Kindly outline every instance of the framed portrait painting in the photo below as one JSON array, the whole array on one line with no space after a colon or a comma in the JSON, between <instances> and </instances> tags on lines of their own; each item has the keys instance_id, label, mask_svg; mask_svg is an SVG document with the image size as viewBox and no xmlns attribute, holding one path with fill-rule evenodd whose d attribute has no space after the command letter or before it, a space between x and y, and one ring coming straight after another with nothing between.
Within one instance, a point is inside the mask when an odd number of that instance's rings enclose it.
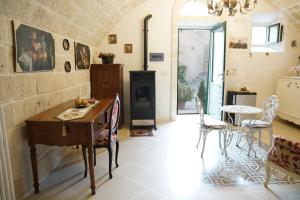
<instances>
[{"instance_id":1,"label":"framed portrait painting","mask_svg":"<svg viewBox=\"0 0 300 200\"><path fill-rule=\"evenodd\" d=\"M109 44L116 44L117 42L117 35L116 34L112 34L108 36L108 40Z\"/></svg>"},{"instance_id":2,"label":"framed portrait painting","mask_svg":"<svg viewBox=\"0 0 300 200\"><path fill-rule=\"evenodd\" d=\"M15 55L16 65L15 72L23 72L44 71L53 70L55 66L55 43L52 34L48 32L20 23L14 22L15 38Z\"/></svg>"},{"instance_id":3,"label":"framed portrait painting","mask_svg":"<svg viewBox=\"0 0 300 200\"><path fill-rule=\"evenodd\" d=\"M77 42L76 44L75 42L75 62L76 70L90 69L89 68L90 64L90 50L88 46Z\"/></svg>"},{"instance_id":4,"label":"framed portrait painting","mask_svg":"<svg viewBox=\"0 0 300 200\"><path fill-rule=\"evenodd\" d=\"M124 53L132 53L133 49L132 44L125 44L124 47Z\"/></svg>"}]
</instances>

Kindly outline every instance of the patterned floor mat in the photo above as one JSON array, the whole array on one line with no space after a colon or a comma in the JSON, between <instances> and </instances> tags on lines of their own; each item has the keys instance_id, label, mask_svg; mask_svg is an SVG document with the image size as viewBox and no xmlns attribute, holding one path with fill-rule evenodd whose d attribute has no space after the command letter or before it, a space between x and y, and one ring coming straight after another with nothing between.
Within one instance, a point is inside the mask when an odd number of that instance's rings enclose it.
<instances>
[{"instance_id":1,"label":"patterned floor mat","mask_svg":"<svg viewBox=\"0 0 300 200\"><path fill-rule=\"evenodd\" d=\"M250 184L262 184L265 179L265 167L264 160L267 153L270 147L264 144L260 146L256 143L254 147L257 156L255 157L253 152L249 157L247 154L248 146L246 141L243 142L242 141L238 148L235 144L237 141L233 140L227 149L228 157L220 156L217 167L212 170L203 171L203 182L211 185L218 186L252 185ZM275 169L272 169L271 176L269 184L299 183L300 181L293 180L287 176L283 173ZM205 163L205 159L203 162Z\"/></svg>"},{"instance_id":2,"label":"patterned floor mat","mask_svg":"<svg viewBox=\"0 0 300 200\"><path fill-rule=\"evenodd\" d=\"M133 137L148 136L153 136L153 132L152 129L134 129L130 130L130 136Z\"/></svg>"}]
</instances>

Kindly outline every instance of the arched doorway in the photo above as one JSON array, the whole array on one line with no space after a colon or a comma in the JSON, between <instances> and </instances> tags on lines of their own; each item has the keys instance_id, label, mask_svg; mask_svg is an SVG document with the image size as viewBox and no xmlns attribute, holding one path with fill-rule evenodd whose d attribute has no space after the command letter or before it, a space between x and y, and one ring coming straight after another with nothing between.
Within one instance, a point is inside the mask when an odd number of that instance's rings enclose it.
<instances>
[{"instance_id":1,"label":"arched doorway","mask_svg":"<svg viewBox=\"0 0 300 200\"><path fill-rule=\"evenodd\" d=\"M194 1L196 0L176 0L174 6L173 10L172 27L172 58L171 95L171 119L175 121L178 111L178 100L179 102L178 96L181 88L178 84L178 77L181 72L179 70L182 68L178 68L179 64L178 44L179 34L179 30L183 27L187 27L190 29L208 29L211 31L214 26L219 23L225 21L225 17L219 17L211 16L207 14L206 1L202 0ZM223 101L223 94L220 98L221 102ZM197 93L197 90L193 93L193 97L196 95L195 92ZM214 52L209 52L210 55ZM200 83L199 85L197 89L200 87ZM214 78L213 74L211 77ZM212 61L214 59L209 59ZM209 94L207 98L209 99ZM210 48L212 47L210 44ZM225 46L225 40L224 43Z\"/></svg>"}]
</instances>

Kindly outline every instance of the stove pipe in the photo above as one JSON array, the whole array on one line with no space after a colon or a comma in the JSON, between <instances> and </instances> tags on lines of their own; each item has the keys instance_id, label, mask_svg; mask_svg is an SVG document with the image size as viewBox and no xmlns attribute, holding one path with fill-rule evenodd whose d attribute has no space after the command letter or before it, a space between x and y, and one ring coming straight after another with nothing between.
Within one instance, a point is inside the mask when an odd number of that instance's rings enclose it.
<instances>
[{"instance_id":1,"label":"stove pipe","mask_svg":"<svg viewBox=\"0 0 300 200\"><path fill-rule=\"evenodd\" d=\"M143 68L144 66L144 71L147 71L148 65L147 66L148 56L148 20L153 16L150 14L146 16L144 20L144 31L143 29L144 33L144 64Z\"/></svg>"}]
</instances>

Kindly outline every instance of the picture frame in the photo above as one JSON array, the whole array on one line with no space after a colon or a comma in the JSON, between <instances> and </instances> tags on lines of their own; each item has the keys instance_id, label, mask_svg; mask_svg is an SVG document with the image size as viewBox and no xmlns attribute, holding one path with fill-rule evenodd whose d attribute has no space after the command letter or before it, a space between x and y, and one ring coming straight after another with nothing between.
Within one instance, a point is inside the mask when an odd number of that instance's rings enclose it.
<instances>
[{"instance_id":1,"label":"picture frame","mask_svg":"<svg viewBox=\"0 0 300 200\"><path fill-rule=\"evenodd\" d=\"M66 61L64 65L65 72L67 72L67 73L71 71L71 63L68 61Z\"/></svg>"},{"instance_id":2,"label":"picture frame","mask_svg":"<svg viewBox=\"0 0 300 200\"><path fill-rule=\"evenodd\" d=\"M15 72L24 72L47 71L52 71L55 67L55 42L53 37L51 33L25 24L14 21L15 47Z\"/></svg>"},{"instance_id":3,"label":"picture frame","mask_svg":"<svg viewBox=\"0 0 300 200\"><path fill-rule=\"evenodd\" d=\"M108 40L109 44L116 44L117 42L117 35L116 34L112 34L108 36Z\"/></svg>"},{"instance_id":4,"label":"picture frame","mask_svg":"<svg viewBox=\"0 0 300 200\"><path fill-rule=\"evenodd\" d=\"M70 46L69 43L68 39L63 39L63 46L64 50L68 51Z\"/></svg>"},{"instance_id":5,"label":"picture frame","mask_svg":"<svg viewBox=\"0 0 300 200\"><path fill-rule=\"evenodd\" d=\"M132 44L124 44L124 53L128 53L126 54L131 53L133 52L133 49Z\"/></svg>"},{"instance_id":6,"label":"picture frame","mask_svg":"<svg viewBox=\"0 0 300 200\"><path fill-rule=\"evenodd\" d=\"M78 42L76 42L74 43L75 55L75 69L78 70L82 70L89 69L90 65L90 50L88 46Z\"/></svg>"},{"instance_id":7,"label":"picture frame","mask_svg":"<svg viewBox=\"0 0 300 200\"><path fill-rule=\"evenodd\" d=\"M230 37L228 44L228 47L230 51L239 51L248 52L249 50L249 38L245 37Z\"/></svg>"}]
</instances>

